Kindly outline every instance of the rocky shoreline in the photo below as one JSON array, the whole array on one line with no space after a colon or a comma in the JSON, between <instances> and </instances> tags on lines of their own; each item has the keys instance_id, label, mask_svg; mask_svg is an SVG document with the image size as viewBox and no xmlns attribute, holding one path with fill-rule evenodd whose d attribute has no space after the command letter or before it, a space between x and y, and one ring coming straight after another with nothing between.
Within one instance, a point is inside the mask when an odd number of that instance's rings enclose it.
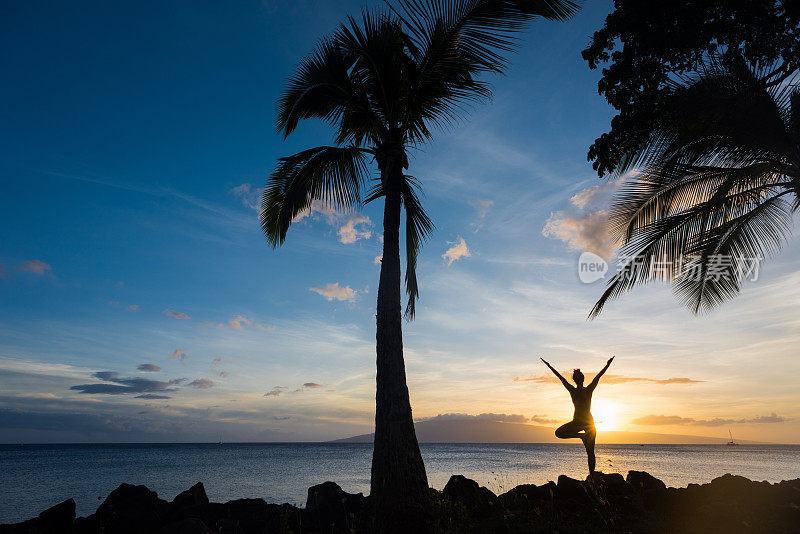
<instances>
[{"instance_id":1,"label":"rocky shoreline","mask_svg":"<svg viewBox=\"0 0 800 534\"><path fill-rule=\"evenodd\" d=\"M800 532L800 479L771 484L728 474L702 485L691 484L686 488L667 488L663 482L645 472L631 471L626 475L597 473L594 480L581 481L564 476L543 485L524 484L498 496L461 475L453 475L442 492L431 490L435 503L437 533L537 533L601 532L648 533L674 532L693 533L781 533ZM75 500L69 499L22 523L0 526L0 534L117 534L165 533L186 534L342 533L371 532L371 500L361 494L348 494L332 481L309 488L306 507L270 504L261 499L240 499L222 503L210 503L201 482L167 502L145 486L122 484L109 495L91 516L75 518Z\"/></svg>"}]
</instances>

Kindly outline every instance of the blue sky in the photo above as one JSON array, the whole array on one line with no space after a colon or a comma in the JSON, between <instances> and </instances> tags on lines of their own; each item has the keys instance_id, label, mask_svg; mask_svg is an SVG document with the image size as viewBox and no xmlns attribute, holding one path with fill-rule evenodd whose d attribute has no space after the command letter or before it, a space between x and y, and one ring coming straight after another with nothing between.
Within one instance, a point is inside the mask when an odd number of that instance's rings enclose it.
<instances>
[{"instance_id":1,"label":"blue sky","mask_svg":"<svg viewBox=\"0 0 800 534\"><path fill-rule=\"evenodd\" d=\"M283 248L271 251L261 235L253 203L278 157L330 142L327 127L310 121L284 142L274 131L274 102L297 61L362 2L122 2L14 4L0 20L2 84L0 161L0 441L137 441L330 439L370 431L374 407L374 301L379 267L381 210L376 204L357 214L312 212L294 225ZM610 428L723 436L731 426L739 438L800 443L797 379L798 248L790 243L737 299L708 317L693 318L663 286L642 289L610 304L598 321L584 320L603 285L579 282L576 259L583 249L614 256L600 224L618 182L598 179L584 157L589 143L606 129L613 112L595 90L599 74L588 69L579 54L612 5L593 1L569 24L536 23L525 37L507 77L495 78L495 98L412 154L411 172L423 181L426 208L438 227L423 251L418 272L422 294L416 321L405 326L406 357L415 416L494 413L552 426L569 418L572 408L560 387L542 378L541 354L560 368L596 369L616 353L612 379L597 391Z\"/></svg>"}]
</instances>

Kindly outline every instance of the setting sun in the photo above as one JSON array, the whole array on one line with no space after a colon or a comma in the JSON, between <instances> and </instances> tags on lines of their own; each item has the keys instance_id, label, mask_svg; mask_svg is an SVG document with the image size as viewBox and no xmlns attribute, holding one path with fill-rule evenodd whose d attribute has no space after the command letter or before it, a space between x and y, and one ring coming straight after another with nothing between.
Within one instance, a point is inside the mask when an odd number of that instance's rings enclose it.
<instances>
[{"instance_id":1,"label":"setting sun","mask_svg":"<svg viewBox=\"0 0 800 534\"><path fill-rule=\"evenodd\" d=\"M619 407L612 402L603 399L599 399L593 403L592 412L594 416L596 428L601 431L616 430L619 422L618 416L619 412Z\"/></svg>"}]
</instances>

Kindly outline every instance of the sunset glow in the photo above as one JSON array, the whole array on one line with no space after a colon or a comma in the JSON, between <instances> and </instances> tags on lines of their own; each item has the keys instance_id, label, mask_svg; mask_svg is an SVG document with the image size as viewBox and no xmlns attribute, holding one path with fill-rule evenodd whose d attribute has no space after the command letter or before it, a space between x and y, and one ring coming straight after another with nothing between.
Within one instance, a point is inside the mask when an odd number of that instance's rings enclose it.
<instances>
[{"instance_id":1,"label":"sunset glow","mask_svg":"<svg viewBox=\"0 0 800 534\"><path fill-rule=\"evenodd\" d=\"M615 403L602 399L598 399L593 402L592 411L595 421L595 425L599 431L618 430L619 428L619 408Z\"/></svg>"}]
</instances>

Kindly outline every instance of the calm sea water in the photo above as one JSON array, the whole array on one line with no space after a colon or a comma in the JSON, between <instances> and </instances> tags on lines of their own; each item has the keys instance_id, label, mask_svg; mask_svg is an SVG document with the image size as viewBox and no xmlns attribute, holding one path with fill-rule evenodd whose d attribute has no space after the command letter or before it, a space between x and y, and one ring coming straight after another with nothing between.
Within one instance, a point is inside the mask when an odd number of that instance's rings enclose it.
<instances>
[{"instance_id":1,"label":"calm sea water","mask_svg":"<svg viewBox=\"0 0 800 534\"><path fill-rule=\"evenodd\" d=\"M0 445L0 524L29 518L49 507L70 497L76 499L78 516L94 512L101 499L123 482L146 485L167 500L201 480L211 500L219 502L246 497L261 497L270 502L304 504L309 486L328 480L334 480L347 491L368 493L371 444L108 444L98 445ZM598 470L625 473L631 469L648 471L672 486L684 486L691 482L703 483L728 472L771 482L800 477L800 446L643 445L598 445ZM464 474L499 494L521 483L541 484L562 474L583 479L586 474L585 454L581 445L577 444L425 444L421 446L431 486L441 490L452 474Z\"/></svg>"}]
</instances>

